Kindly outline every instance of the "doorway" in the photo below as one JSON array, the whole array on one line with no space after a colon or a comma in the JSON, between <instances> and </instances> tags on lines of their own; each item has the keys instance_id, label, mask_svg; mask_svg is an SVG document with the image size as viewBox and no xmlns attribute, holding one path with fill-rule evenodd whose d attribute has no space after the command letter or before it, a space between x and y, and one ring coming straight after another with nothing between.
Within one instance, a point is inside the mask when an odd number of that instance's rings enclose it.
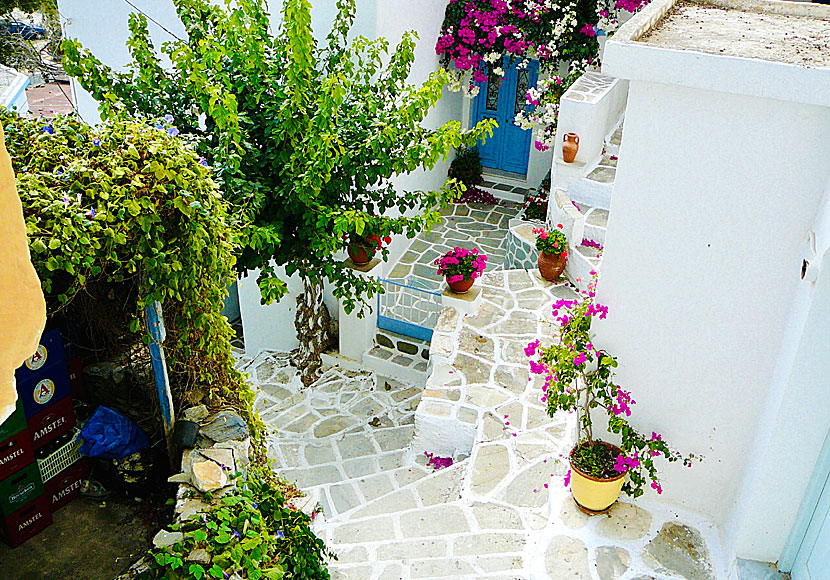
<instances>
[{"instance_id":1,"label":"doorway","mask_svg":"<svg viewBox=\"0 0 830 580\"><path fill-rule=\"evenodd\" d=\"M519 174L523 176L527 174L531 140L531 131L522 129L514 123L515 116L521 111L526 111L530 107L526 102L526 94L529 88L535 86L538 78L538 61L532 61L524 68L518 68L519 59L504 56L502 59L503 77L490 72L486 81L480 85L480 90L473 103L472 110L474 123L487 119L495 119L498 124L491 137L478 146L482 165L487 168Z\"/></svg>"}]
</instances>

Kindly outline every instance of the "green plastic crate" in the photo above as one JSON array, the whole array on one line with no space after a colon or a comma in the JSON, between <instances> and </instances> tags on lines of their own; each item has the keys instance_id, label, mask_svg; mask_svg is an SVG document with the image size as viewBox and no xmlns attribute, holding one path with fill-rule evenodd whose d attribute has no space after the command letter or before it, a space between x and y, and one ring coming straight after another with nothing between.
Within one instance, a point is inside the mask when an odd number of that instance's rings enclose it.
<instances>
[{"instance_id":1,"label":"green plastic crate","mask_svg":"<svg viewBox=\"0 0 830 580\"><path fill-rule=\"evenodd\" d=\"M30 503L43 494L43 486L37 463L33 463L9 476L0 482L0 513L7 516L24 506Z\"/></svg>"}]
</instances>

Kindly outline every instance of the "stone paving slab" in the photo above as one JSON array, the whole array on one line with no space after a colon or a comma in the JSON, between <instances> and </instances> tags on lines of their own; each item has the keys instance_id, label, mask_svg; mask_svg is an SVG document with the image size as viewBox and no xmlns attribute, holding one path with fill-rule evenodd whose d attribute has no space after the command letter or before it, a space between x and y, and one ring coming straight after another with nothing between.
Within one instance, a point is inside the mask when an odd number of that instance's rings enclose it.
<instances>
[{"instance_id":1,"label":"stone paving slab","mask_svg":"<svg viewBox=\"0 0 830 580\"><path fill-rule=\"evenodd\" d=\"M408 281L423 285L434 290L441 290L444 284L443 277L438 276L433 261L454 247L478 248L488 256L487 271L496 271L504 268L507 255L509 220L517 215L521 208L521 204L503 200L499 206L479 203L469 204L451 204L442 210L443 220L428 233L420 233L396 264L392 266L388 277L393 280Z\"/></svg>"}]
</instances>

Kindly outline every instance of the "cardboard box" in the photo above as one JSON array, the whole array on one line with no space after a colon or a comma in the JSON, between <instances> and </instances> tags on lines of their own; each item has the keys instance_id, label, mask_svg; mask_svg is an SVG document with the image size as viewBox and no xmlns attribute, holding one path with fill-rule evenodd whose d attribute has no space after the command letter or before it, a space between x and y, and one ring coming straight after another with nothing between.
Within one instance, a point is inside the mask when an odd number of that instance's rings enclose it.
<instances>
[{"instance_id":1,"label":"cardboard box","mask_svg":"<svg viewBox=\"0 0 830 580\"><path fill-rule=\"evenodd\" d=\"M52 516L49 507L49 500L44 494L4 518L0 527L0 535L11 547L16 547L46 528L52 523Z\"/></svg>"},{"instance_id":2,"label":"cardboard box","mask_svg":"<svg viewBox=\"0 0 830 580\"><path fill-rule=\"evenodd\" d=\"M54 364L23 380L17 379L17 389L19 398L22 402L25 416L28 419L40 413L45 409L53 405L71 394L71 390L68 372L65 364Z\"/></svg>"},{"instance_id":3,"label":"cardboard box","mask_svg":"<svg viewBox=\"0 0 830 580\"><path fill-rule=\"evenodd\" d=\"M50 504L50 508L52 513L71 502L75 498L80 495L82 481L87 478L90 469L89 464L89 460L84 458L68 467L44 484L45 490L45 495L49 498Z\"/></svg>"},{"instance_id":4,"label":"cardboard box","mask_svg":"<svg viewBox=\"0 0 830 580\"><path fill-rule=\"evenodd\" d=\"M0 441L4 441L9 438L17 434L21 431L25 429L27 425L22 402L18 396L18 398L15 411L0 426Z\"/></svg>"},{"instance_id":5,"label":"cardboard box","mask_svg":"<svg viewBox=\"0 0 830 580\"><path fill-rule=\"evenodd\" d=\"M65 357L62 340L58 328L44 334L41 338L40 343L35 353L26 360L17 370L15 374L19 383L28 380L43 370L55 365L65 366Z\"/></svg>"},{"instance_id":6,"label":"cardboard box","mask_svg":"<svg viewBox=\"0 0 830 580\"><path fill-rule=\"evenodd\" d=\"M0 443L0 482L6 479L24 467L34 462L34 456L30 434L24 430Z\"/></svg>"},{"instance_id":7,"label":"cardboard box","mask_svg":"<svg viewBox=\"0 0 830 580\"><path fill-rule=\"evenodd\" d=\"M74 427L76 423L72 398L67 396L52 405L29 419L27 423L33 450L37 450L53 441Z\"/></svg>"},{"instance_id":8,"label":"cardboard box","mask_svg":"<svg viewBox=\"0 0 830 580\"><path fill-rule=\"evenodd\" d=\"M36 463L31 463L0 482L0 513L7 516L27 505L43 494L43 486L39 469Z\"/></svg>"}]
</instances>

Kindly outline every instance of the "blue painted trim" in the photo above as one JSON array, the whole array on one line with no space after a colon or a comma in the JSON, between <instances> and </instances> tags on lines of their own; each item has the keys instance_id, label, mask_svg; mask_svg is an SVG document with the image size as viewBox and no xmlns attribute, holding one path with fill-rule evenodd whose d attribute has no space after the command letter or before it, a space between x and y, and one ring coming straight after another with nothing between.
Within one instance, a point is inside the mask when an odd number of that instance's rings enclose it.
<instances>
[{"instance_id":1,"label":"blue painted trim","mask_svg":"<svg viewBox=\"0 0 830 580\"><path fill-rule=\"evenodd\" d=\"M174 415L173 404L164 351L162 344L166 337L166 332L163 324L161 304L156 300L146 306L145 311L147 329L150 335L149 347L150 355L160 407L162 419L162 426L169 452L171 465L175 467L175 447L173 443Z\"/></svg>"},{"instance_id":2,"label":"blue painted trim","mask_svg":"<svg viewBox=\"0 0 830 580\"><path fill-rule=\"evenodd\" d=\"M800 507L788 538L778 563L779 570L786 572L791 572L794 566L799 552L803 545L806 547L806 541L811 522L816 514L822 494L830 480L830 432L828 432L810 481L802 499Z\"/></svg>"},{"instance_id":3,"label":"blue painted trim","mask_svg":"<svg viewBox=\"0 0 830 580\"><path fill-rule=\"evenodd\" d=\"M378 328L391 331L402 335L430 342L433 334L433 330L428 328L422 327L409 322L399 320L380 315L378 315L378 320L377 324Z\"/></svg>"},{"instance_id":4,"label":"blue painted trim","mask_svg":"<svg viewBox=\"0 0 830 580\"><path fill-rule=\"evenodd\" d=\"M10 108L13 104L17 102L18 98L23 94L26 89L31 83L31 79L28 77L24 77L24 81L20 85L17 90L7 102L3 103L6 108Z\"/></svg>"}]
</instances>

